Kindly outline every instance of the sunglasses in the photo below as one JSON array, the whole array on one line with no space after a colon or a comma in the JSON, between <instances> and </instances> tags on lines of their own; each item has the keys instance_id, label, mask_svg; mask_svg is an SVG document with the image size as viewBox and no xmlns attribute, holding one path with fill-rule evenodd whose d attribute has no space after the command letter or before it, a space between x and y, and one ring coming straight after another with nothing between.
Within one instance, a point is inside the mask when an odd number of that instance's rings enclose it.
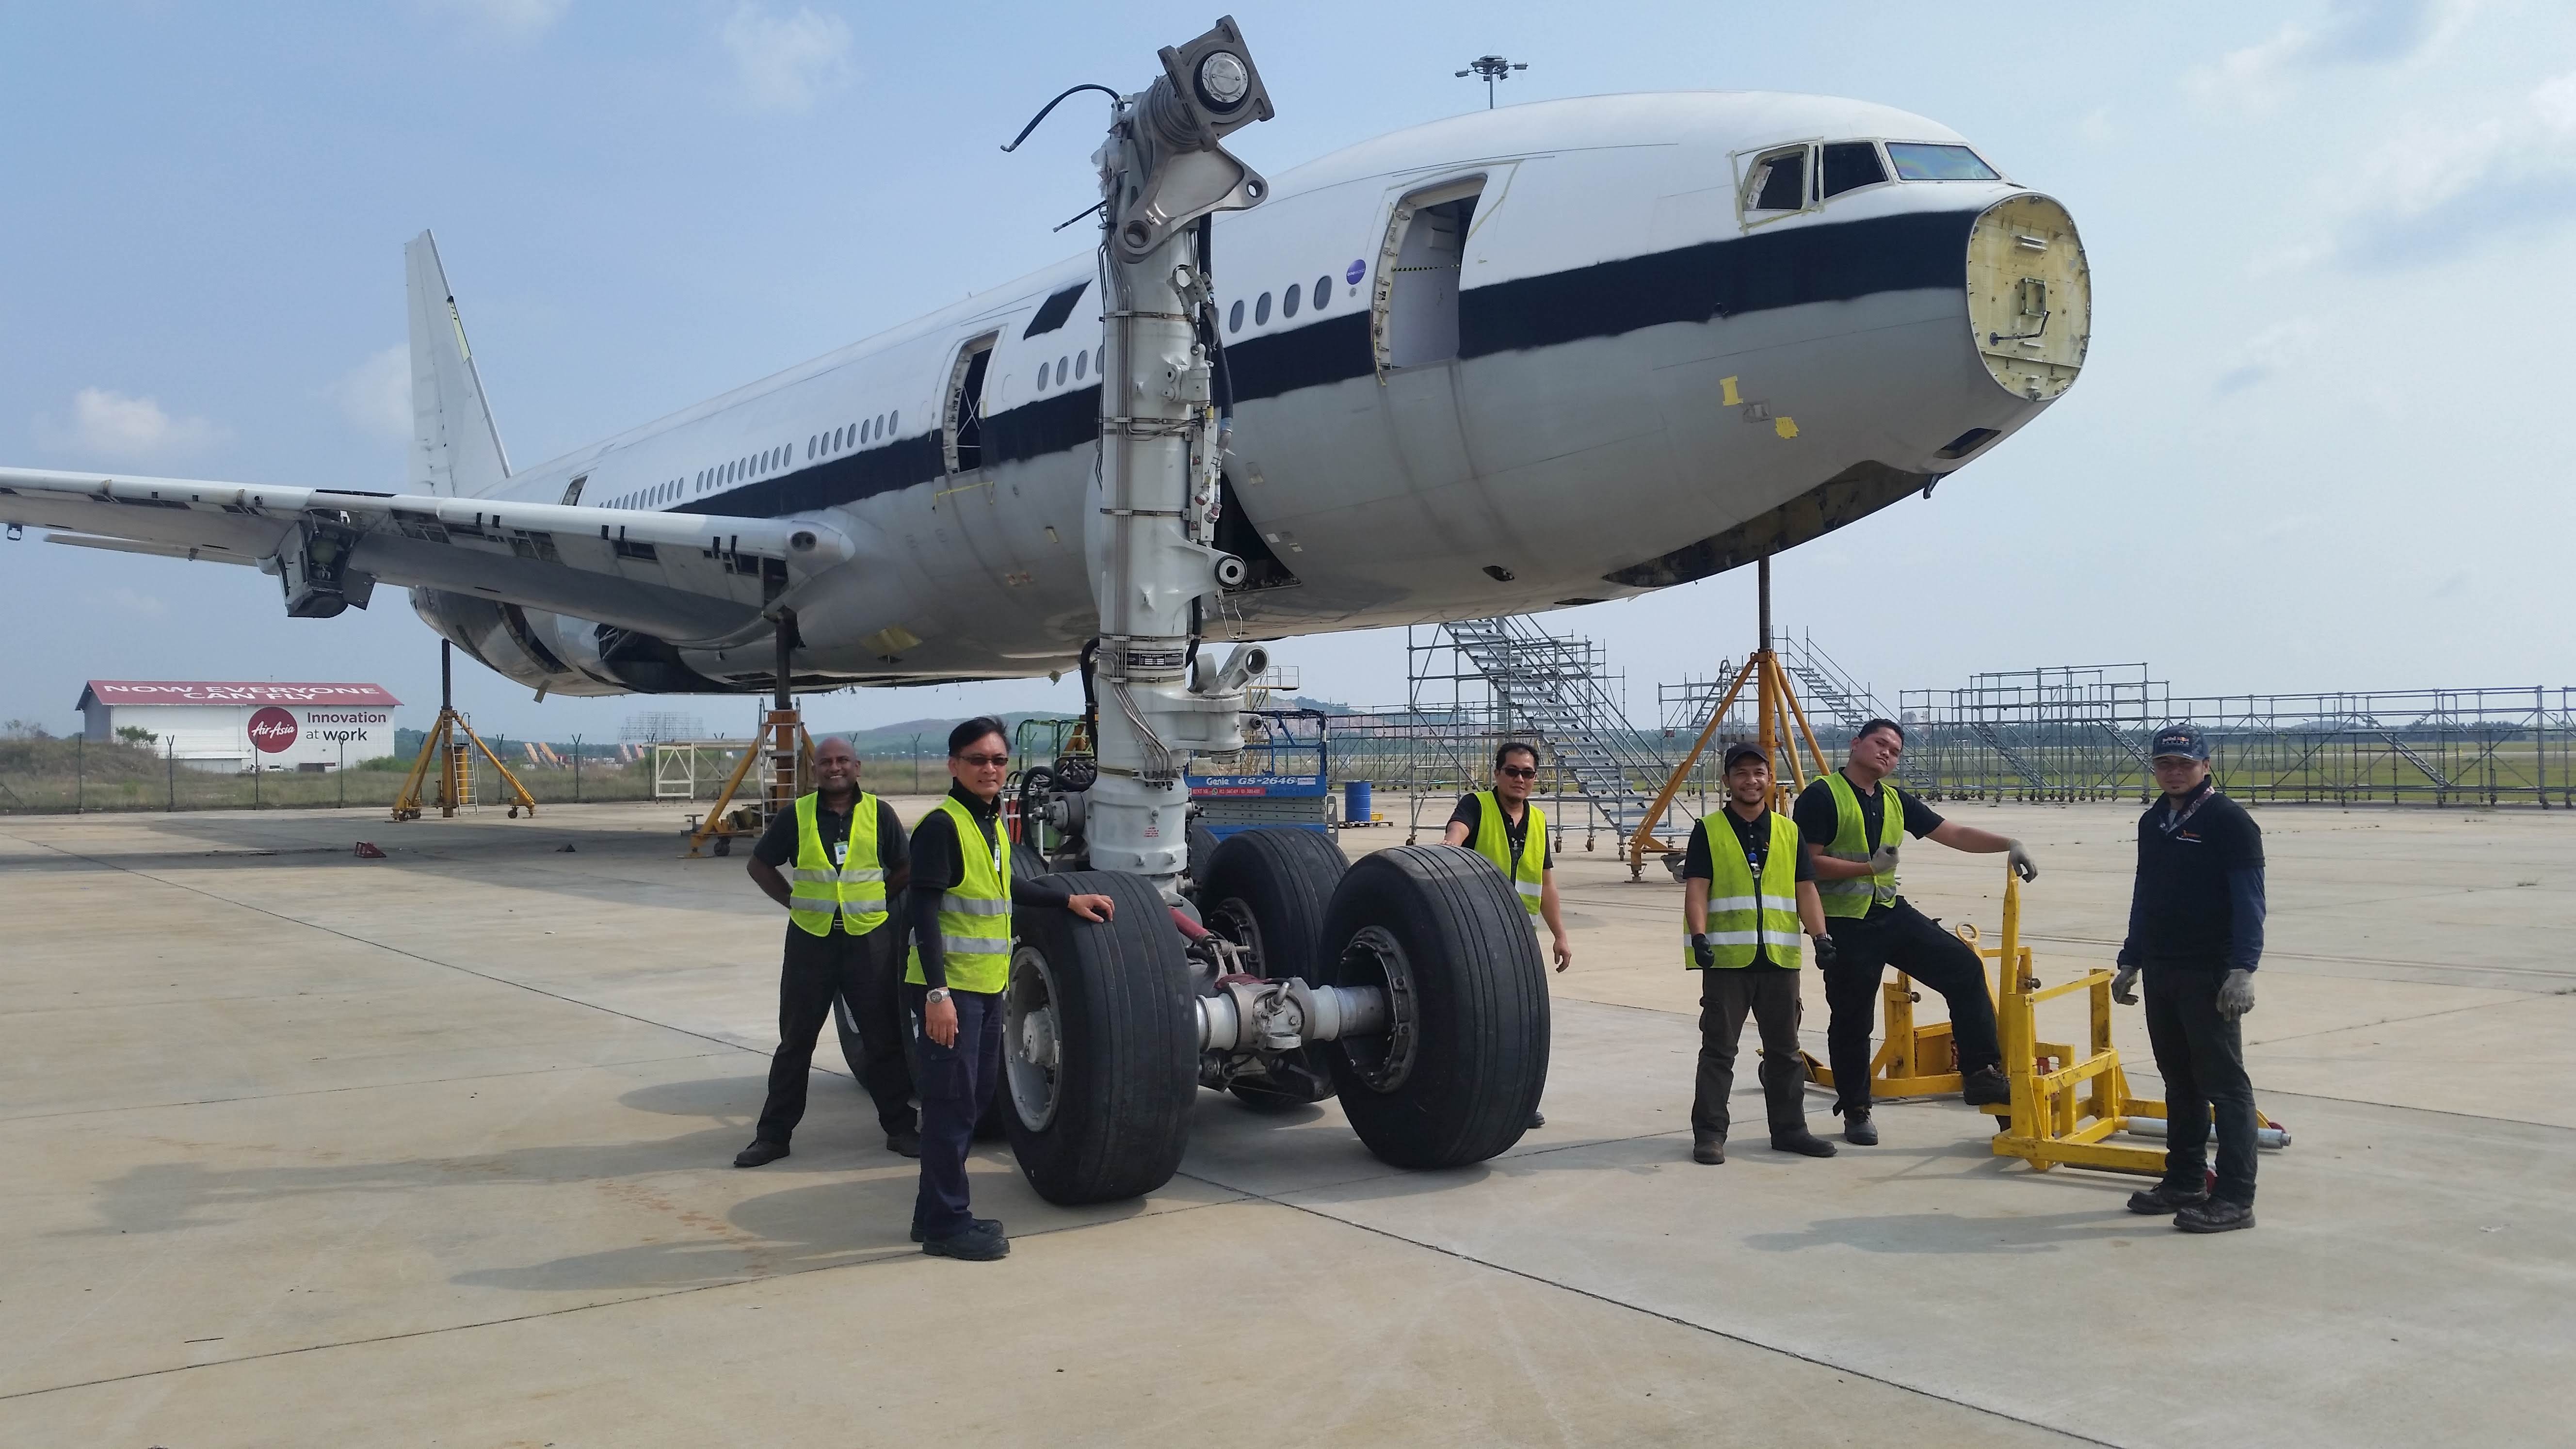
<instances>
[{"instance_id":1,"label":"sunglasses","mask_svg":"<svg viewBox=\"0 0 2576 1449\"><path fill-rule=\"evenodd\" d=\"M1498 770L1499 775L1519 779L1534 779L1538 771L1533 767L1502 766Z\"/></svg>"},{"instance_id":2,"label":"sunglasses","mask_svg":"<svg viewBox=\"0 0 2576 1449\"><path fill-rule=\"evenodd\" d=\"M954 757L967 766L979 768L999 768L1008 766L1010 758L1007 754L996 755L965 754Z\"/></svg>"}]
</instances>

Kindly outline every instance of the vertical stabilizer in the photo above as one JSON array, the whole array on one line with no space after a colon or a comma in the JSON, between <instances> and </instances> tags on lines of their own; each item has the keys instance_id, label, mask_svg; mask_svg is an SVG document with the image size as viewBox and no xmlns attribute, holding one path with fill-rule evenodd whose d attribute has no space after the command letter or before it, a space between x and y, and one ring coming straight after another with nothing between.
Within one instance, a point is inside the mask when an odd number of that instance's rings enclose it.
<instances>
[{"instance_id":1,"label":"vertical stabilizer","mask_svg":"<svg viewBox=\"0 0 2576 1449\"><path fill-rule=\"evenodd\" d=\"M409 483L417 491L454 496L484 496L501 486L510 471L432 235L425 231L405 246L415 448Z\"/></svg>"}]
</instances>

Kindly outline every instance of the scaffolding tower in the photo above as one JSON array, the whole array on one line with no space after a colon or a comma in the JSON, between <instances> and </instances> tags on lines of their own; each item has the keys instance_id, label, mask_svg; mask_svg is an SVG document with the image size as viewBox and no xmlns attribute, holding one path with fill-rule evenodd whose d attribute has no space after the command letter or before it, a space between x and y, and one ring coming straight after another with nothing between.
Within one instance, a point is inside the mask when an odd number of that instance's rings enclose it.
<instances>
[{"instance_id":1,"label":"scaffolding tower","mask_svg":"<svg viewBox=\"0 0 2576 1449\"><path fill-rule=\"evenodd\" d=\"M2155 730L2175 717L2167 682L2150 678L2145 663L2077 666L2065 665L1980 673L1961 689L1904 691L1899 700L1909 736L1898 779L1927 798L2063 801L2132 797L2143 800L2155 793L2146 748Z\"/></svg>"}]
</instances>

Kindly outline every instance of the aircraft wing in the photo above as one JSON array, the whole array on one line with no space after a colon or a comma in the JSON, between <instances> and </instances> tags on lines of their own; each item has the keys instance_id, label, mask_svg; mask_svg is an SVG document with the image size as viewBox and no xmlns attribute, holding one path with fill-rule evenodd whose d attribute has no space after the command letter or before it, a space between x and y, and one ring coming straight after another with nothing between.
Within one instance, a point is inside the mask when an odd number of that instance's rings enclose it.
<instances>
[{"instance_id":1,"label":"aircraft wing","mask_svg":"<svg viewBox=\"0 0 2576 1449\"><path fill-rule=\"evenodd\" d=\"M290 614L329 616L345 604L364 606L375 582L453 591L639 630L671 642L722 647L761 633L761 612L812 577L849 560L857 549L830 523L206 481L0 468L0 523L57 529L48 542L128 552L246 564L280 576Z\"/></svg>"}]
</instances>

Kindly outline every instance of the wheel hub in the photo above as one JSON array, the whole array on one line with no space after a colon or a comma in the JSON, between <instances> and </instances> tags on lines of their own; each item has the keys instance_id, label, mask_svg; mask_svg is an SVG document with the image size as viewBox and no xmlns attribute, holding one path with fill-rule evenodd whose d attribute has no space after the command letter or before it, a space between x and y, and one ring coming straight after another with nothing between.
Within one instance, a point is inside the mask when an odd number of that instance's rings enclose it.
<instances>
[{"instance_id":1,"label":"wheel hub","mask_svg":"<svg viewBox=\"0 0 2576 1449\"><path fill-rule=\"evenodd\" d=\"M1015 948L1005 997L1005 1035L1004 1074L1013 1107L1023 1125L1031 1131L1043 1130L1053 1119L1057 1103L1058 1071L1062 1058L1054 978L1043 953L1023 943Z\"/></svg>"},{"instance_id":2,"label":"wheel hub","mask_svg":"<svg viewBox=\"0 0 2576 1449\"><path fill-rule=\"evenodd\" d=\"M1384 1033L1345 1038L1340 1046L1362 1083L1376 1093L1391 1093L1403 1085L1414 1065L1418 1042L1416 1027L1416 999L1412 967L1400 942L1386 928L1372 924L1357 931L1340 953L1336 984L1351 986L1380 986L1386 992L1387 1024Z\"/></svg>"}]
</instances>

